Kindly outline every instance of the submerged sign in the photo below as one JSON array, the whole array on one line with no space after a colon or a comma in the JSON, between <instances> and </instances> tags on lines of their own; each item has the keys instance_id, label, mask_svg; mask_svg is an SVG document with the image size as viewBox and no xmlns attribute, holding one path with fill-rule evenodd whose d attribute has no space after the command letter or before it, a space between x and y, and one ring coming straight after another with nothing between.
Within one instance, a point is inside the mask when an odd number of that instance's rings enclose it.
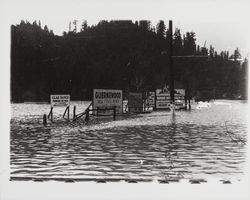
<instances>
[{"instance_id":1,"label":"submerged sign","mask_svg":"<svg viewBox=\"0 0 250 200\"><path fill-rule=\"evenodd\" d=\"M51 105L51 107L68 107L70 104L70 95L50 95Z\"/></svg>"},{"instance_id":2,"label":"submerged sign","mask_svg":"<svg viewBox=\"0 0 250 200\"><path fill-rule=\"evenodd\" d=\"M110 109L116 107L116 112L118 113L122 113L122 101L123 99L122 94L122 90L118 90L102 89L94 89L93 94L93 108L95 109L99 109L97 108L104 109L106 108ZM98 111L98 113L106 114L112 114L113 111L111 110L100 110L102 111Z\"/></svg>"}]
</instances>

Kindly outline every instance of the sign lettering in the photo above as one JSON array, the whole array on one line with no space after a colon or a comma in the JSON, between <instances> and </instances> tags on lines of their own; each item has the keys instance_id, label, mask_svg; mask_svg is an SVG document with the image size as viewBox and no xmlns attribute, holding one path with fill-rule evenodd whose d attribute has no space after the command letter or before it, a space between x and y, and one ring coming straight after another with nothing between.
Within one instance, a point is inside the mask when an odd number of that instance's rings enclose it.
<instances>
[{"instance_id":1,"label":"sign lettering","mask_svg":"<svg viewBox=\"0 0 250 200\"><path fill-rule=\"evenodd\" d=\"M51 105L51 107L68 107L70 104L70 95L50 95Z\"/></svg>"},{"instance_id":2,"label":"sign lettering","mask_svg":"<svg viewBox=\"0 0 250 200\"><path fill-rule=\"evenodd\" d=\"M115 105L116 109L116 113L121 113L123 112L122 105L122 101L123 99L122 94L122 90L118 90L102 89L94 89L93 94L93 108L96 109L98 108L103 109L97 112L104 115L109 115L113 114L113 110L111 110ZM105 109L111 109L109 110L102 110Z\"/></svg>"}]
</instances>

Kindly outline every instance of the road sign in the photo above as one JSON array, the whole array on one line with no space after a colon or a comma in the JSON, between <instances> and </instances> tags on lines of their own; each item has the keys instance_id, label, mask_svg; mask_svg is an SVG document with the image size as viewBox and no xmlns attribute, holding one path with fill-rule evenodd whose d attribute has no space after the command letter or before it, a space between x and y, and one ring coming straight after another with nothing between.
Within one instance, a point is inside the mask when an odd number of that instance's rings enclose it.
<instances>
[{"instance_id":1,"label":"road sign","mask_svg":"<svg viewBox=\"0 0 250 200\"><path fill-rule=\"evenodd\" d=\"M93 109L99 109L97 108L103 109L97 112L100 113L101 111L101 114L108 115L112 114L113 111L111 110L104 110L105 108L109 108L108 109L116 107L116 113L118 114L123 112L122 101L123 101L122 90L103 89L94 89L93 94Z\"/></svg>"},{"instance_id":2,"label":"road sign","mask_svg":"<svg viewBox=\"0 0 250 200\"><path fill-rule=\"evenodd\" d=\"M51 107L68 107L70 104L70 95L50 95L51 105Z\"/></svg>"}]
</instances>

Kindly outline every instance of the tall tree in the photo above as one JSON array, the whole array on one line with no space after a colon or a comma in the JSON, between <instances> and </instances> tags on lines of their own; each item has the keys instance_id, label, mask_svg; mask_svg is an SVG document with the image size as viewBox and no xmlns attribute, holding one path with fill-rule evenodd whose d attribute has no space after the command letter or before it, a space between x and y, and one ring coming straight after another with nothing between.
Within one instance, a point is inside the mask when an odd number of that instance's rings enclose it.
<instances>
[{"instance_id":1,"label":"tall tree","mask_svg":"<svg viewBox=\"0 0 250 200\"><path fill-rule=\"evenodd\" d=\"M241 55L240 52L238 48L237 47L234 51L234 53L233 57L236 62L238 59L241 59Z\"/></svg>"},{"instance_id":2,"label":"tall tree","mask_svg":"<svg viewBox=\"0 0 250 200\"><path fill-rule=\"evenodd\" d=\"M195 40L196 42L195 33L193 32L187 32L184 38L184 53L187 55L194 55L196 52L196 45Z\"/></svg>"},{"instance_id":3,"label":"tall tree","mask_svg":"<svg viewBox=\"0 0 250 200\"><path fill-rule=\"evenodd\" d=\"M149 31L150 30L151 22L147 20L140 20L139 22L139 26L142 30Z\"/></svg>"},{"instance_id":4,"label":"tall tree","mask_svg":"<svg viewBox=\"0 0 250 200\"><path fill-rule=\"evenodd\" d=\"M174 36L173 41L174 56L175 55L182 55L183 43L180 31L180 29L176 29L173 38Z\"/></svg>"},{"instance_id":5,"label":"tall tree","mask_svg":"<svg viewBox=\"0 0 250 200\"><path fill-rule=\"evenodd\" d=\"M160 20L157 25L156 30L157 35L161 38L164 38L165 36L166 26L163 20Z\"/></svg>"}]
</instances>

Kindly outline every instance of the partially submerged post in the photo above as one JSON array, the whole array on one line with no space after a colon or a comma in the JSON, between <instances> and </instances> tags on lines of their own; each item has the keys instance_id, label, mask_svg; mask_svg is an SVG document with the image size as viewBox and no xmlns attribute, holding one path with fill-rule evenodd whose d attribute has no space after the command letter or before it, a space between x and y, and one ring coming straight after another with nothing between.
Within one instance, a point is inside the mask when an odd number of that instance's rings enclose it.
<instances>
[{"instance_id":1,"label":"partially submerged post","mask_svg":"<svg viewBox=\"0 0 250 200\"><path fill-rule=\"evenodd\" d=\"M189 82L188 80L187 87L187 91L188 97L187 95L188 99L188 110L191 110L191 108L190 95L191 97L190 93Z\"/></svg>"},{"instance_id":2,"label":"partially submerged post","mask_svg":"<svg viewBox=\"0 0 250 200\"><path fill-rule=\"evenodd\" d=\"M70 107L68 107L68 112L67 117L69 122L70 109Z\"/></svg>"},{"instance_id":3,"label":"partially submerged post","mask_svg":"<svg viewBox=\"0 0 250 200\"><path fill-rule=\"evenodd\" d=\"M67 118L69 121L69 106L67 106L64 112L63 117L64 119L66 112L67 114Z\"/></svg>"},{"instance_id":4,"label":"partially submerged post","mask_svg":"<svg viewBox=\"0 0 250 200\"><path fill-rule=\"evenodd\" d=\"M174 98L174 74L173 57L173 49L172 32L172 20L169 20L169 31L168 29L169 35L169 59L170 71L169 76L170 74L170 104L174 106L175 99ZM174 113L174 110L173 111Z\"/></svg>"},{"instance_id":5,"label":"partially submerged post","mask_svg":"<svg viewBox=\"0 0 250 200\"><path fill-rule=\"evenodd\" d=\"M76 106L74 106L73 109L73 121L76 117Z\"/></svg>"},{"instance_id":6,"label":"partially submerged post","mask_svg":"<svg viewBox=\"0 0 250 200\"><path fill-rule=\"evenodd\" d=\"M85 120L86 122L89 121L89 108L86 109L86 113Z\"/></svg>"},{"instance_id":7,"label":"partially submerged post","mask_svg":"<svg viewBox=\"0 0 250 200\"><path fill-rule=\"evenodd\" d=\"M187 92L185 93L185 97L184 97L185 99L184 100L185 101L185 110L187 110ZM187 91L187 90L186 90Z\"/></svg>"},{"instance_id":8,"label":"partially submerged post","mask_svg":"<svg viewBox=\"0 0 250 200\"><path fill-rule=\"evenodd\" d=\"M116 106L114 106L113 111L113 120L116 120Z\"/></svg>"},{"instance_id":9,"label":"partially submerged post","mask_svg":"<svg viewBox=\"0 0 250 200\"><path fill-rule=\"evenodd\" d=\"M48 118L49 119L53 122L53 108L52 105L49 113Z\"/></svg>"},{"instance_id":10,"label":"partially submerged post","mask_svg":"<svg viewBox=\"0 0 250 200\"><path fill-rule=\"evenodd\" d=\"M46 126L47 124L47 115L45 113L43 116L43 125Z\"/></svg>"}]
</instances>

